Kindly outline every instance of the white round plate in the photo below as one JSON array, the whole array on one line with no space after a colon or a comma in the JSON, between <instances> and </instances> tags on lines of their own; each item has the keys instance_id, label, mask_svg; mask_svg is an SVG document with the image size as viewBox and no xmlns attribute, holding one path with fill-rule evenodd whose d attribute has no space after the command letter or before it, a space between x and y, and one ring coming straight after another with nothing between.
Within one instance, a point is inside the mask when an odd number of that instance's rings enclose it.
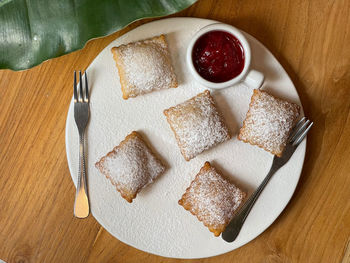
<instances>
[{"instance_id":1,"label":"white round plate","mask_svg":"<svg viewBox=\"0 0 350 263\"><path fill-rule=\"evenodd\" d=\"M234 138L205 152L188 162L181 155L174 136L163 114L163 110L182 102L207 89L196 82L190 74L185 63L187 45L194 34L201 28L217 21L193 18L170 18L145 24L129 32L112 42L101 52L87 69L90 89L90 106L91 112L89 125L87 129L88 155L87 160L88 186L92 214L101 225L114 236L123 242L143 251L167 257L180 258L198 258L214 256L233 250L249 242L269 227L283 210L291 198L296 187L302 169L306 146L305 140L299 147L289 162L276 173L253 208L235 242L227 243L220 237L216 237L194 216L177 203L180 198L205 161L209 161L225 175L250 194L260 183L267 173L272 162L273 156L261 149L237 140L236 136L241 126L249 105L252 90L241 84L226 89L211 92ZM117 70L110 49L115 46L155 36L161 34L166 35L179 84L178 88L158 91L123 101ZM117 145L133 130L139 131L166 164L168 170L156 180L153 184L142 190L131 205L126 202L107 179L97 171L94 165L98 160ZM252 67L264 73L266 80L263 88L276 95L302 105L292 82L280 64L266 48L250 35L245 34L252 48ZM68 113L66 125L66 148L69 167L74 182L76 185L78 169L78 134L74 119L72 100Z\"/></svg>"}]
</instances>

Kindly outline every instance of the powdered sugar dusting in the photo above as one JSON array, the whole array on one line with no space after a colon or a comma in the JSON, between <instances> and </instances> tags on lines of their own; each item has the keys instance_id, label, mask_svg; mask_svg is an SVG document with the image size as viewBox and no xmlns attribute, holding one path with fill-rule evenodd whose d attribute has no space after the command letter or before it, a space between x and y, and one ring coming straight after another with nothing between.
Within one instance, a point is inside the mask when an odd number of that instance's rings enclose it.
<instances>
[{"instance_id":1,"label":"powdered sugar dusting","mask_svg":"<svg viewBox=\"0 0 350 263\"><path fill-rule=\"evenodd\" d=\"M182 153L186 160L190 160L200 153L230 138L227 128L220 113L216 109L213 98L210 95L209 91L206 91L176 106L164 111L164 112L171 127L174 132Z\"/></svg>"},{"instance_id":2,"label":"powdered sugar dusting","mask_svg":"<svg viewBox=\"0 0 350 263\"><path fill-rule=\"evenodd\" d=\"M154 38L123 45L113 49L112 50L117 53L116 61L119 66L121 78L124 90L128 97L134 97L138 95L151 92L152 90L156 90L176 87L177 83L175 75L172 67L166 42L164 36Z\"/></svg>"},{"instance_id":3,"label":"powdered sugar dusting","mask_svg":"<svg viewBox=\"0 0 350 263\"><path fill-rule=\"evenodd\" d=\"M293 103L276 98L268 93L260 90L254 90L254 93L251 99L251 104L242 128L239 135L239 139L261 147L279 156L281 155L286 144L290 133L299 115L299 106Z\"/></svg>"},{"instance_id":4,"label":"powdered sugar dusting","mask_svg":"<svg viewBox=\"0 0 350 263\"><path fill-rule=\"evenodd\" d=\"M207 162L191 183L190 187L186 191L179 203L195 215L213 232L217 235L220 233L229 222L233 216L235 212L242 202L245 195L239 188L225 179Z\"/></svg>"},{"instance_id":5,"label":"powdered sugar dusting","mask_svg":"<svg viewBox=\"0 0 350 263\"><path fill-rule=\"evenodd\" d=\"M165 168L161 163L153 154L136 132L132 132L119 146L116 147L96 164L96 166L111 182L122 194L128 195L135 197L138 191L150 183L160 174L164 172Z\"/></svg>"}]
</instances>

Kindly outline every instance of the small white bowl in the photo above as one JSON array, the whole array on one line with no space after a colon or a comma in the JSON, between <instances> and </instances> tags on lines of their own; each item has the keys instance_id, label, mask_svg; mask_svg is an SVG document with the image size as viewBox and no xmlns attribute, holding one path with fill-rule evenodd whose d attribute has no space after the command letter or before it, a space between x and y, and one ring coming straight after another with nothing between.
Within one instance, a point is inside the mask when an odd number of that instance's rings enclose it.
<instances>
[{"instance_id":1,"label":"small white bowl","mask_svg":"<svg viewBox=\"0 0 350 263\"><path fill-rule=\"evenodd\" d=\"M250 87L255 89L260 88L264 80L264 76L261 72L251 69L250 65L251 63L251 52L250 47L248 42L242 33L236 28L230 25L225 24L221 23L215 23L205 27L201 29L195 34L191 40L187 49L186 60L188 66L191 73L196 80L203 85L209 88L216 89L220 89L224 88L231 87L238 83L243 82ZM193 48L197 40L203 35L211 31L223 31L227 32L231 34L238 39L242 46L244 51L245 60L244 63L244 67L241 73L237 76L225 82L215 83L207 80L200 76L194 66L192 56Z\"/></svg>"}]
</instances>

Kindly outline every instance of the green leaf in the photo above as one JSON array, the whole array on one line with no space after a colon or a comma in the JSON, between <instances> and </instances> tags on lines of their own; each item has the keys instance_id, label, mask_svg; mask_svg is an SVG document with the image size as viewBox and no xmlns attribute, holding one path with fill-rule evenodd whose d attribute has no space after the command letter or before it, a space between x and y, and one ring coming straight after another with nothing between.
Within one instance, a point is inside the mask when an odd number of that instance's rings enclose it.
<instances>
[{"instance_id":1,"label":"green leaf","mask_svg":"<svg viewBox=\"0 0 350 263\"><path fill-rule=\"evenodd\" d=\"M121 29L132 22L143 18L158 17L175 13L193 4L197 0L0 0L0 68L6 68L14 70L18 70L27 69L39 64L48 59L60 56L82 48L89 39L108 35Z\"/></svg>"}]
</instances>

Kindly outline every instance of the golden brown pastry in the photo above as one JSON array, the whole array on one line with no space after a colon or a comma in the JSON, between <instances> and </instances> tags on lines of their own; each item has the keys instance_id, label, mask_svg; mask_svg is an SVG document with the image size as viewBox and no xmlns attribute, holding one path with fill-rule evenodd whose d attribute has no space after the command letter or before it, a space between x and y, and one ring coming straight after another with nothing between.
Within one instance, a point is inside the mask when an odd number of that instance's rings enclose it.
<instances>
[{"instance_id":1,"label":"golden brown pastry","mask_svg":"<svg viewBox=\"0 0 350 263\"><path fill-rule=\"evenodd\" d=\"M172 66L169 52L166 40L164 35L159 36L141 41L131 43L117 47L113 47L111 50L117 66L120 79L121 87L124 99L126 99L161 89L174 88L178 86L175 74Z\"/></svg>"},{"instance_id":2,"label":"golden brown pastry","mask_svg":"<svg viewBox=\"0 0 350 263\"><path fill-rule=\"evenodd\" d=\"M188 161L204 151L216 145L229 139L230 137L229 133L222 116L217 109L209 91L207 90L180 104L165 110L164 113L170 126L174 133L180 150L186 161Z\"/></svg>"},{"instance_id":3,"label":"golden brown pastry","mask_svg":"<svg viewBox=\"0 0 350 263\"><path fill-rule=\"evenodd\" d=\"M156 157L143 140L141 135L134 131L126 137L121 143L105 156L100 159L95 165L98 170L114 185L124 199L131 203L141 189L152 182L157 177L165 171L165 167Z\"/></svg>"},{"instance_id":4,"label":"golden brown pastry","mask_svg":"<svg viewBox=\"0 0 350 263\"><path fill-rule=\"evenodd\" d=\"M250 144L258 146L271 153L280 157L282 154L287 142L289 135L299 116L300 107L296 104L275 97L264 91L258 90L254 90L248 111L242 127L238 136L238 139Z\"/></svg>"},{"instance_id":5,"label":"golden brown pastry","mask_svg":"<svg viewBox=\"0 0 350 263\"><path fill-rule=\"evenodd\" d=\"M246 194L232 183L222 177L210 163L206 162L181 198L178 203L198 218L215 236L219 236L231 220L237 210L242 204Z\"/></svg>"}]
</instances>

